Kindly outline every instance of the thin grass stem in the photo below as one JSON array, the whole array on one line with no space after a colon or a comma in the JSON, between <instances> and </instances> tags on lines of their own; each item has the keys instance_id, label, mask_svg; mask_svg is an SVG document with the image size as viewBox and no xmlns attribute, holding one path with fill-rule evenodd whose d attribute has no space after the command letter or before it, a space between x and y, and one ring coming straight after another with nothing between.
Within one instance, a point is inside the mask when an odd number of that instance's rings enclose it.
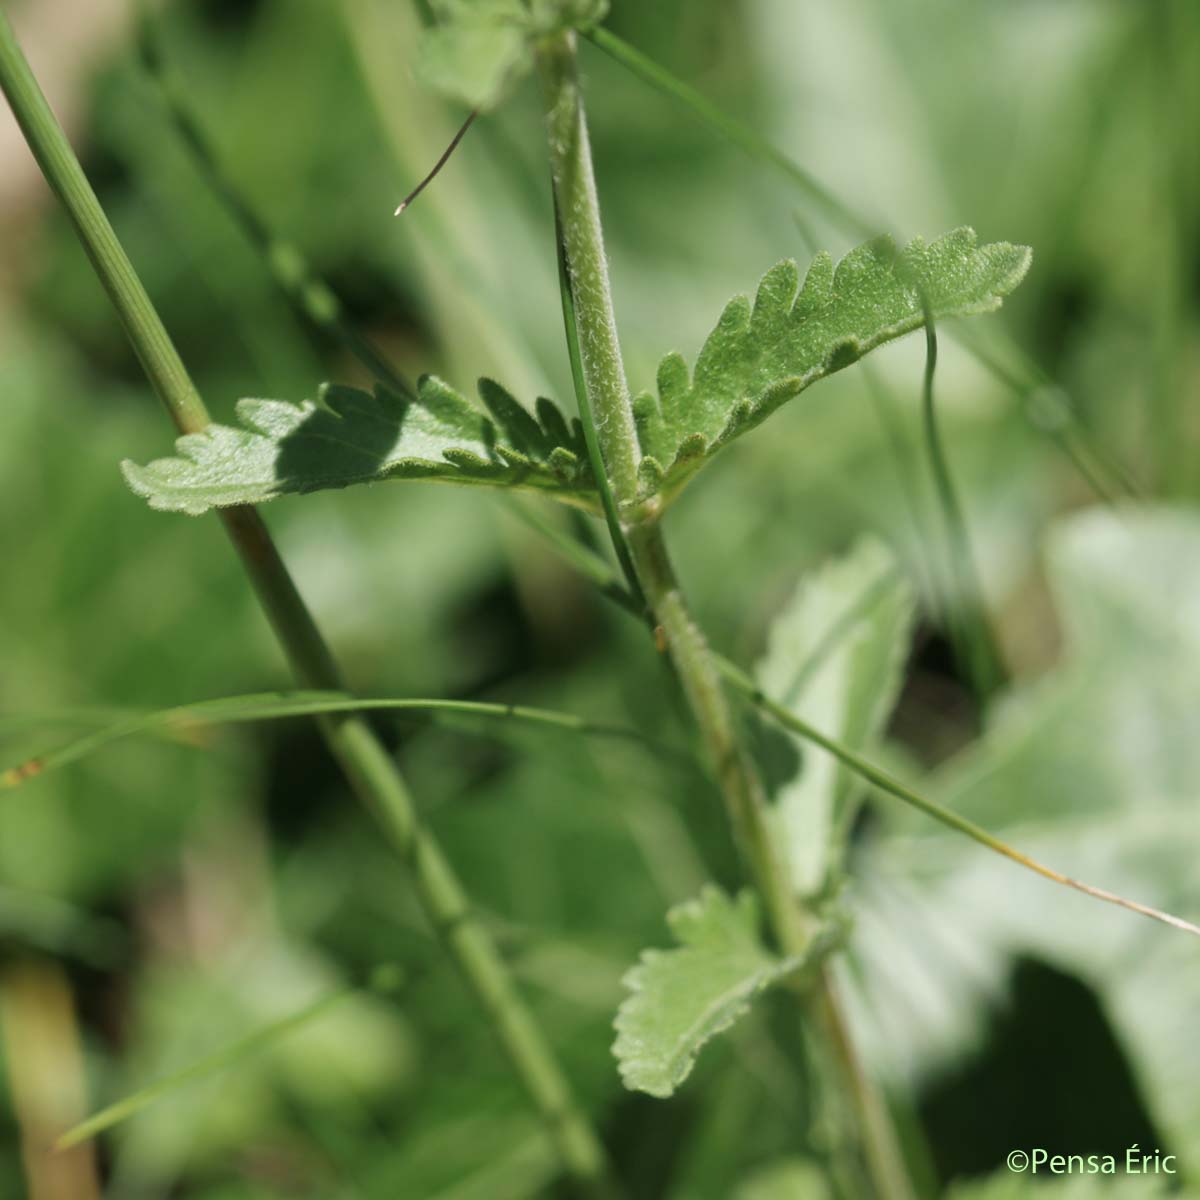
<instances>
[{"instance_id":1,"label":"thin grass stem","mask_svg":"<svg viewBox=\"0 0 1200 1200\"><path fill-rule=\"evenodd\" d=\"M320 730L357 795L375 815L408 868L422 906L493 1029L513 1071L532 1102L567 1174L582 1194L609 1197L615 1192L604 1149L574 1097L566 1078L490 936L475 915L464 888L435 838L424 825L393 759L360 714L318 717ZM0 84L35 157L69 217L158 396L181 432L198 432L209 424L209 415L187 371L20 50L7 15L0 10ZM222 510L221 518L302 687L343 691L339 668L256 510L238 507Z\"/></svg>"},{"instance_id":2,"label":"thin grass stem","mask_svg":"<svg viewBox=\"0 0 1200 1200\"><path fill-rule=\"evenodd\" d=\"M1026 855L967 818L919 794L882 769L812 726L779 702L765 695L748 674L727 660L717 657L717 665L725 679L755 705L787 729L820 747L876 788L900 800L949 828L968 837L990 850L1051 881L1194 935L1200 936L1200 927L1184 919L1101 888L1077 880Z\"/></svg>"},{"instance_id":3,"label":"thin grass stem","mask_svg":"<svg viewBox=\"0 0 1200 1200\"><path fill-rule=\"evenodd\" d=\"M260 255L280 290L302 318L336 341L375 378L406 395L412 393L411 385L374 341L359 330L346 315L342 301L330 285L313 268L303 251L293 242L282 237L265 221L222 165L220 157L188 97L187 91L166 59L158 14L141 0L137 30L141 59L163 102L167 114L181 142L191 156L198 173Z\"/></svg>"},{"instance_id":4,"label":"thin grass stem","mask_svg":"<svg viewBox=\"0 0 1200 1200\"><path fill-rule=\"evenodd\" d=\"M483 719L490 723L523 723L580 735L622 740L642 745L660 759L691 765L689 755L631 727L587 720L572 714L516 704L438 699L358 698L336 692L276 693L236 696L131 715L57 748L0 771L0 790L11 789L26 781L79 760L120 740L158 730L186 735L218 725L366 712L403 712L456 715Z\"/></svg>"},{"instance_id":5,"label":"thin grass stem","mask_svg":"<svg viewBox=\"0 0 1200 1200\"><path fill-rule=\"evenodd\" d=\"M54 1143L54 1150L61 1152L87 1141L135 1116L159 1101L188 1086L267 1049L291 1033L321 1017L358 992L357 988L346 988L325 996L282 1018L141 1088L98 1111L63 1133Z\"/></svg>"},{"instance_id":6,"label":"thin grass stem","mask_svg":"<svg viewBox=\"0 0 1200 1200\"><path fill-rule=\"evenodd\" d=\"M825 750L866 782L990 850L1054 882L1182 930L1200 935L1200 927L1183 919L1076 880L1030 858L976 824L916 792L867 759L798 717L785 705L763 693L744 670L719 653L710 650L712 660L723 677L757 707L774 719L777 723ZM572 549L565 546L565 534L546 530L548 544L562 555L566 563L582 565L581 573L622 609L636 616L632 600L607 562L577 541ZM829 648L823 645L817 652L826 653ZM802 665L800 674L808 673Z\"/></svg>"},{"instance_id":7,"label":"thin grass stem","mask_svg":"<svg viewBox=\"0 0 1200 1200\"><path fill-rule=\"evenodd\" d=\"M921 294L926 342L926 359L923 377L923 431L944 531L949 588L944 601L946 618L958 661L981 707L1003 679L1003 670L987 618L983 593L971 548L966 522L953 481L941 436L934 399L934 385L938 356L936 324L926 297Z\"/></svg>"},{"instance_id":8,"label":"thin grass stem","mask_svg":"<svg viewBox=\"0 0 1200 1200\"><path fill-rule=\"evenodd\" d=\"M681 103L703 122L755 159L766 162L781 172L813 202L830 221L852 237L867 238L878 232L878 226L857 213L793 159L755 131L727 114L698 91L669 72L654 60L601 26L593 29L586 35L593 44L651 86Z\"/></svg>"}]
</instances>

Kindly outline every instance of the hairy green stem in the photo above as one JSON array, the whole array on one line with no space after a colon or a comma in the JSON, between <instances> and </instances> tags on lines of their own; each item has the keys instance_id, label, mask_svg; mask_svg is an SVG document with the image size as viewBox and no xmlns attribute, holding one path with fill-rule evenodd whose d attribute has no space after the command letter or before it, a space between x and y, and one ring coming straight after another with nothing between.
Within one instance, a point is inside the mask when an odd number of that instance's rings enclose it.
<instances>
[{"instance_id":1,"label":"hairy green stem","mask_svg":"<svg viewBox=\"0 0 1200 1200\"><path fill-rule=\"evenodd\" d=\"M612 489L620 505L636 497L640 450L616 328L588 133L577 69L574 34L564 34L545 43L538 57L545 99L550 156L557 213L575 310L582 319L578 323L579 359L599 446Z\"/></svg>"},{"instance_id":2,"label":"hairy green stem","mask_svg":"<svg viewBox=\"0 0 1200 1200\"><path fill-rule=\"evenodd\" d=\"M862 1140L869 1179L876 1181L885 1181L883 1194L898 1200L915 1200L906 1164L898 1142L892 1117L883 1094L865 1070L840 1001L833 972L827 962L822 968L820 988L810 998L810 1014L814 1024L825 1038L824 1051L831 1061L837 1077L847 1087L863 1132Z\"/></svg>"},{"instance_id":3,"label":"hairy green stem","mask_svg":"<svg viewBox=\"0 0 1200 1200\"><path fill-rule=\"evenodd\" d=\"M796 715L785 703L762 692L750 675L724 656L710 650L711 659L719 674L745 698L787 730L820 747L869 784L989 850L1049 880L1194 935L1200 935L1200 927L1178 917L1071 878L1029 857L968 819L918 793L837 740L826 735ZM541 532L550 545L612 601L636 618L641 614L636 604L603 558L555 528L531 519L530 525ZM800 667L799 678L807 677L815 665L815 658ZM813 652L816 657L834 648L828 641Z\"/></svg>"},{"instance_id":4,"label":"hairy green stem","mask_svg":"<svg viewBox=\"0 0 1200 1200\"><path fill-rule=\"evenodd\" d=\"M578 337L587 402L580 415L595 422L594 434L606 465L622 527L615 535L625 542L656 628L656 639L671 659L715 770L733 830L764 901L777 942L785 953L804 955L817 927L817 918L799 905L785 867L774 847L763 786L738 736L731 710L705 637L692 618L672 567L655 504L639 504L637 469L640 454L630 396L621 359L601 231L601 223L572 33L544 43L539 56L546 106L550 159L573 308L565 327L569 342ZM865 1077L844 1078L844 1086L856 1102L857 1140L887 1137L888 1147L865 1152L877 1194L890 1200L905 1200L910 1193L905 1175L883 1174L876 1166L899 1161L890 1129L880 1129L863 1106ZM824 1012L836 1002L822 984L817 1003Z\"/></svg>"},{"instance_id":5,"label":"hairy green stem","mask_svg":"<svg viewBox=\"0 0 1200 1200\"><path fill-rule=\"evenodd\" d=\"M549 145L561 245L569 286L563 290L573 303L563 305L566 331L574 362L581 363L581 419L602 455L617 510L627 515L613 534L618 553L627 553L715 765L734 829L764 896L778 937L786 951L799 954L807 944L811 930L793 901L785 873L774 852L765 818L765 799L756 776L738 741L719 678L712 668L704 636L689 615L654 512L636 513L638 445L630 395L619 348L573 34L564 35L547 44L540 57L546 104Z\"/></svg>"},{"instance_id":6,"label":"hairy green stem","mask_svg":"<svg viewBox=\"0 0 1200 1200\"><path fill-rule=\"evenodd\" d=\"M425 829L394 761L361 716L322 717L320 731L356 793L379 819L387 836L411 869L414 886L429 919L483 1009L519 1079L540 1114L547 1135L579 1189L594 1195L612 1195L605 1155L533 1017L521 999L491 937L473 913L465 891L433 835ZM108 293L152 385L181 432L197 432L209 424L208 413L132 265L117 238L19 48L7 16L0 11L0 84L40 166L69 216L103 286ZM242 507L225 509L220 516L301 685L326 690L343 690L337 665L255 509Z\"/></svg>"},{"instance_id":7,"label":"hairy green stem","mask_svg":"<svg viewBox=\"0 0 1200 1200\"><path fill-rule=\"evenodd\" d=\"M766 816L766 799L761 782L738 737L731 712L704 635L691 616L671 564L659 524L653 521L640 523L630 531L631 548L662 643L674 665L716 773L733 828L764 900L777 938L785 953L803 955L815 930L815 922L798 908L783 862L778 858Z\"/></svg>"},{"instance_id":8,"label":"hairy green stem","mask_svg":"<svg viewBox=\"0 0 1200 1200\"><path fill-rule=\"evenodd\" d=\"M556 194L554 201L556 241L562 309L574 389L589 458L611 539L630 592L644 610L645 599L622 524L617 502L605 465L605 460L598 438L595 419L583 366L573 283L561 215Z\"/></svg>"}]
</instances>

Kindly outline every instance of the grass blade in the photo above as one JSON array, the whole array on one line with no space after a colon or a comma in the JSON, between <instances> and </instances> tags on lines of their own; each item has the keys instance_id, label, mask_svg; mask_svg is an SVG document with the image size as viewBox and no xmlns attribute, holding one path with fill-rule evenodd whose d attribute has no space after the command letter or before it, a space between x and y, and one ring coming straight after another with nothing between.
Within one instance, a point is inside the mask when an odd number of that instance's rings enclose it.
<instances>
[{"instance_id":1,"label":"grass blade","mask_svg":"<svg viewBox=\"0 0 1200 1200\"><path fill-rule=\"evenodd\" d=\"M938 357L937 332L933 313L923 293L920 300L925 314L926 358L923 381L923 426L928 456L943 524L951 587L945 601L946 618L960 668L965 672L980 707L1003 680L1003 670L986 614L982 589L972 553L965 517L954 486L940 432L934 400L934 381Z\"/></svg>"},{"instance_id":2,"label":"grass blade","mask_svg":"<svg viewBox=\"0 0 1200 1200\"><path fill-rule=\"evenodd\" d=\"M349 987L325 996L293 1013L271 1023L221 1049L204 1056L183 1068L139 1089L120 1100L102 1109L65 1132L54 1142L54 1149L61 1152L93 1138L135 1115L174 1092L264 1050L290 1033L323 1015L348 998L358 993L359 988Z\"/></svg>"},{"instance_id":3,"label":"grass blade","mask_svg":"<svg viewBox=\"0 0 1200 1200\"><path fill-rule=\"evenodd\" d=\"M220 158L189 100L186 91L166 60L159 25L160 17L142 0L136 32L143 65L159 92L169 118L204 181L261 256L280 290L304 319L339 342L373 377L404 394L411 394L411 385L390 361L384 352L346 317L342 301L326 281L316 273L302 251L292 242L277 235L258 213L221 164Z\"/></svg>"},{"instance_id":4,"label":"grass blade","mask_svg":"<svg viewBox=\"0 0 1200 1200\"><path fill-rule=\"evenodd\" d=\"M785 706L765 695L750 676L727 658L715 652L711 654L714 664L726 681L781 725L825 750L868 783L990 850L1053 882L1200 937L1200 926L1176 916L1070 877L1024 854L968 819L924 797L869 761L797 717ZM582 573L619 606L636 615L632 600L606 562L578 542L569 553L563 544L566 536L544 530L551 546L559 550L565 561L586 563Z\"/></svg>"},{"instance_id":5,"label":"grass blade","mask_svg":"<svg viewBox=\"0 0 1200 1200\"><path fill-rule=\"evenodd\" d=\"M208 726L290 718L387 711L454 714L508 722L522 722L578 734L631 741L649 748L658 756L692 766L691 758L684 752L666 745L628 726L590 721L572 714L515 704L437 699L382 698L364 699L337 692L316 691L292 693L272 692L223 698L132 715L0 772L0 790L14 788L25 781L71 763L124 738L163 729L186 733Z\"/></svg>"},{"instance_id":6,"label":"grass blade","mask_svg":"<svg viewBox=\"0 0 1200 1200\"><path fill-rule=\"evenodd\" d=\"M832 222L854 238L867 238L880 231L877 227L857 213L795 161L753 130L725 113L695 89L672 74L655 61L603 27L596 27L585 34L598 48L656 89L680 102L702 121L752 157L769 163L795 184Z\"/></svg>"},{"instance_id":7,"label":"grass blade","mask_svg":"<svg viewBox=\"0 0 1200 1200\"><path fill-rule=\"evenodd\" d=\"M968 819L924 797L889 774L797 717L787 708L764 694L746 673L726 659L714 655L718 668L728 682L781 725L825 750L878 789L898 799L994 852L1053 882L1200 937L1200 927L1179 917L1072 878L1024 854Z\"/></svg>"},{"instance_id":8,"label":"grass blade","mask_svg":"<svg viewBox=\"0 0 1200 1200\"><path fill-rule=\"evenodd\" d=\"M422 824L418 810L392 758L362 718L353 714L321 723L321 731L354 791L376 818L407 867L424 910L484 1014L556 1150L565 1171L582 1192L602 1198L618 1194L604 1148L534 1016L524 1002L492 938L473 914L469 896L434 836ZM115 233L20 48L7 15L0 8L0 85L47 181L60 199L152 386L181 433L200 432L210 424L209 413L133 265ZM298 680L306 687L341 688L339 667L256 509L243 506L222 511L222 521Z\"/></svg>"}]
</instances>

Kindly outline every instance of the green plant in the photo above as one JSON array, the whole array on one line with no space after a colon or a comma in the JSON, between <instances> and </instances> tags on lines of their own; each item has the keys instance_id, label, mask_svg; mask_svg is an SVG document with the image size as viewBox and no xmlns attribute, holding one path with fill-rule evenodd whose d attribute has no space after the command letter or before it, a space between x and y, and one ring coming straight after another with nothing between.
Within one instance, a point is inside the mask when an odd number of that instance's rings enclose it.
<instances>
[{"instance_id":1,"label":"green plant","mask_svg":"<svg viewBox=\"0 0 1200 1200\"><path fill-rule=\"evenodd\" d=\"M659 366L656 392L630 393L617 337L575 52L575 32L602 16L596 5L494 3L436 5L441 21L425 45L427 77L474 106L494 105L520 70L536 67L545 96L566 328L581 418L572 424L552 402L540 399L533 414L494 382L479 386L486 414L442 381L427 377L409 394L397 374L374 392L328 387L316 402L242 401L242 429L212 424L3 28L5 87L120 311L144 364L183 432L174 458L124 469L131 487L157 508L196 514L219 508L305 685L319 694L215 701L214 721L314 712L360 794L379 814L409 864L433 923L479 996L575 1182L607 1188L599 1145L570 1104L563 1080L440 854L422 828L384 751L353 712L372 703L346 698L323 643L249 505L283 495L388 478L430 479L534 491L606 518L626 582L598 575L606 590L648 623L682 686L754 885L733 899L711 887L668 917L683 947L650 956L628 976L632 994L618 1015L617 1057L629 1085L667 1096L682 1082L703 1042L732 1024L760 989L779 983L798 997L839 1131L829 1142L832 1176L845 1194L907 1195L909 1186L885 1105L859 1060L830 967L847 919L841 899L850 831L868 780L1021 862L1004 844L934 805L862 760L891 708L913 600L886 552L868 545L812 581L778 622L760 673L761 688L713 654L691 614L671 563L661 522L670 503L713 454L810 386L891 339L924 327L930 339L927 390L932 429L933 320L990 311L1022 280L1030 252L1005 244L979 246L969 229L899 249L887 238L864 243L838 263L818 255L802 282L793 263L776 265L762 278L753 304L741 297L728 305L693 366L671 354ZM724 680L804 739L815 737L843 766L808 763L772 805ZM85 748L160 723L206 717L199 705L163 717L134 717L88 741ZM14 768L5 781L15 783L70 759L79 747ZM510 708L493 716L530 717L583 730L580 719ZM948 538L955 563L967 556L961 515ZM960 595L985 633L976 594ZM376 707L435 707L440 702L399 700Z\"/></svg>"}]
</instances>

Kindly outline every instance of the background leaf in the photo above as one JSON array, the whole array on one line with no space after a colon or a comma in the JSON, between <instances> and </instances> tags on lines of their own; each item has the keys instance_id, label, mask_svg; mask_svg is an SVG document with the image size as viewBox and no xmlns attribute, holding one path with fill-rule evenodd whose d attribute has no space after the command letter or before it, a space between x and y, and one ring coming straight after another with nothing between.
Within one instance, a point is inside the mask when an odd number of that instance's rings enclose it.
<instances>
[{"instance_id":1,"label":"background leaf","mask_svg":"<svg viewBox=\"0 0 1200 1200\"><path fill-rule=\"evenodd\" d=\"M762 690L818 729L854 751L864 750L879 732L895 703L912 630L915 599L893 556L881 542L866 537L842 558L833 560L803 580L772 625L765 654L756 671ZM788 735L800 757L801 769L776 790L773 815L789 860L796 888L803 894L819 893L826 881L836 828L847 831L849 803L863 790L856 776L832 758L793 735Z\"/></svg>"},{"instance_id":2,"label":"background leaf","mask_svg":"<svg viewBox=\"0 0 1200 1200\"><path fill-rule=\"evenodd\" d=\"M533 57L530 41L566 29L586 29L602 19L608 8L607 0L534 0L529 5L519 0L434 0L432 6L440 23L422 32L418 50L418 69L424 82L448 99L457 100L474 109L487 111L502 101L510 85L531 70Z\"/></svg>"},{"instance_id":3,"label":"background leaf","mask_svg":"<svg viewBox=\"0 0 1200 1200\"><path fill-rule=\"evenodd\" d=\"M1096 510L1066 518L1051 534L1046 554L1049 580L1064 632L1063 660L1052 673L1015 691L988 734L925 784L938 799L1031 854L1075 876L1192 918L1200 911L1200 885L1190 864L1200 855L1200 828L1196 821L1196 781L1200 776L1200 739L1196 737L1195 683L1200 666L1200 516L1188 509L1126 509L1116 513ZM1103 914L1083 897L1048 894L1040 883L1015 877L1010 867L921 821L889 813L895 835L879 844L861 870L868 907L856 930L855 946L868 971L862 1026L878 1063L896 1074L921 1075L941 1062L973 1032L961 1015L979 1007L1011 954L1031 955L1078 975L1095 989L1121 1037L1153 1119L1185 1164L1200 1161L1200 1102L1193 1083L1200 1072L1200 1050L1192 1029L1200 997L1200 955L1191 940L1129 918Z\"/></svg>"},{"instance_id":4,"label":"background leaf","mask_svg":"<svg viewBox=\"0 0 1200 1200\"><path fill-rule=\"evenodd\" d=\"M487 110L499 102L512 79L528 70L525 36L519 28L503 25L480 24L463 26L455 25L427 30L421 38L418 67L422 81L447 98L461 102L473 109Z\"/></svg>"},{"instance_id":5,"label":"background leaf","mask_svg":"<svg viewBox=\"0 0 1200 1200\"><path fill-rule=\"evenodd\" d=\"M827 1200L831 1193L824 1172L816 1163L800 1158L786 1158L761 1166L740 1182L734 1196L734 1200Z\"/></svg>"},{"instance_id":6,"label":"background leaf","mask_svg":"<svg viewBox=\"0 0 1200 1200\"><path fill-rule=\"evenodd\" d=\"M1049 1175L1047 1165L1040 1168L1043 1173L1035 1177L1027 1173L1004 1172L981 1180L957 1184L949 1190L947 1200L1042 1200L1090 1200L1094 1197L1103 1197L1112 1200L1163 1200L1167 1197L1175 1197L1179 1200L1195 1200L1196 1190L1189 1188L1179 1189L1170 1175L1145 1176L1126 1173L1124 1160L1114 1155L1118 1174L1110 1175Z\"/></svg>"}]
</instances>

